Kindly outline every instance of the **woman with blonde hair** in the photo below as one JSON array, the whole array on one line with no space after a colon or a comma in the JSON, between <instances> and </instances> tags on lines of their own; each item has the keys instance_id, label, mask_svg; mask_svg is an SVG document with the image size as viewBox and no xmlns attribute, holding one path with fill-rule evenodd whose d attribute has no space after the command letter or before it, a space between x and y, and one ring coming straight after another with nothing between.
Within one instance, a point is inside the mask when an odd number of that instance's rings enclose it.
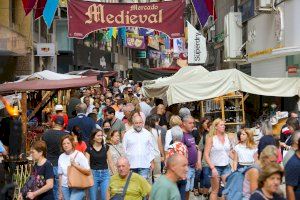
<instances>
[{"instance_id":1,"label":"woman with blonde hair","mask_svg":"<svg viewBox=\"0 0 300 200\"><path fill-rule=\"evenodd\" d=\"M233 170L236 170L241 168L248 167L254 164L254 163L257 159L257 147L254 141L253 136L253 131L250 129L246 129L248 128L241 130L241 134L239 136L239 144L237 144L234 148L234 157Z\"/></svg>"},{"instance_id":2,"label":"woman with blonde hair","mask_svg":"<svg viewBox=\"0 0 300 200\"><path fill-rule=\"evenodd\" d=\"M230 153L231 147L230 142L228 136L225 132L225 122L219 118L215 119L210 127L210 130L207 138L206 139L206 143L204 153L204 157L211 170L211 181L212 191L210 197L211 200L217 200L220 183L220 176L224 184L227 176L231 173L230 160Z\"/></svg>"},{"instance_id":3,"label":"woman with blonde hair","mask_svg":"<svg viewBox=\"0 0 300 200\"><path fill-rule=\"evenodd\" d=\"M259 158L254 165L252 165L250 169L246 171L244 180L243 185L243 200L248 200L250 197L251 193L253 193L258 187L258 179L262 171L262 169L268 166L272 163L276 163L277 159L278 152L276 147L272 145L267 145L261 153Z\"/></svg>"},{"instance_id":4,"label":"woman with blonde hair","mask_svg":"<svg viewBox=\"0 0 300 200\"><path fill-rule=\"evenodd\" d=\"M279 191L280 185L282 181L283 175L284 174L282 168L279 164L275 163L270 163L267 167L263 168L262 172L258 180L258 189L254 191L255 192L251 195L250 200L264 200L268 199L277 200L285 200L285 198L284 198L277 193Z\"/></svg>"},{"instance_id":5,"label":"woman with blonde hair","mask_svg":"<svg viewBox=\"0 0 300 200\"><path fill-rule=\"evenodd\" d=\"M180 126L182 125L182 121L180 117L177 115L172 115L170 119L170 120L169 124L171 128L176 126ZM164 151L167 152L169 148L170 144L172 140L172 136L171 129L169 129L166 133L165 140Z\"/></svg>"}]
</instances>

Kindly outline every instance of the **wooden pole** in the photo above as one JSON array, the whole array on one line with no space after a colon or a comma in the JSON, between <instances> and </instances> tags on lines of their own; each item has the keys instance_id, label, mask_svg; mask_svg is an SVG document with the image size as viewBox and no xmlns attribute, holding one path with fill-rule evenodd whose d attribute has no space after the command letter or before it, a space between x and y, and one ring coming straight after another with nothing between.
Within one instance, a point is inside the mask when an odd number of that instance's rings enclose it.
<instances>
[{"instance_id":1,"label":"wooden pole","mask_svg":"<svg viewBox=\"0 0 300 200\"><path fill-rule=\"evenodd\" d=\"M28 143L27 142L27 121L28 123L27 114L27 94L26 92L22 92L21 107L22 112L21 113L22 130L22 134L23 140L25 144L25 154L29 148L30 148Z\"/></svg>"}]
</instances>

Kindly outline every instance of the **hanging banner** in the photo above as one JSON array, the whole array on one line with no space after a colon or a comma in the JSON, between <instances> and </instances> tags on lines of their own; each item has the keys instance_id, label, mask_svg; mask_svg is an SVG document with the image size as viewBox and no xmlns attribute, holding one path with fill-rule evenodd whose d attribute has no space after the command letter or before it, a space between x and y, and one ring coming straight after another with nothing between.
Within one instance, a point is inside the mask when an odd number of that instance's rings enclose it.
<instances>
[{"instance_id":1,"label":"hanging banner","mask_svg":"<svg viewBox=\"0 0 300 200\"><path fill-rule=\"evenodd\" d=\"M133 36L128 35L126 39L126 46L130 48L139 49L145 49L146 45L145 46L144 36L135 36L131 35Z\"/></svg>"},{"instance_id":2,"label":"hanging banner","mask_svg":"<svg viewBox=\"0 0 300 200\"><path fill-rule=\"evenodd\" d=\"M125 26L130 27L142 27L157 30L163 32L171 37L180 37L184 35L184 23L183 19L185 4L185 0L179 0L163 2L149 3L102 3L73 0L68 0L68 37L77 38L81 39L91 32L104 28Z\"/></svg>"},{"instance_id":3,"label":"hanging banner","mask_svg":"<svg viewBox=\"0 0 300 200\"><path fill-rule=\"evenodd\" d=\"M155 38L157 37L151 36L146 37L148 38L147 43L148 41L148 46L157 50L159 50L159 41Z\"/></svg>"},{"instance_id":4,"label":"hanging banner","mask_svg":"<svg viewBox=\"0 0 300 200\"><path fill-rule=\"evenodd\" d=\"M205 63L207 58L206 39L205 37L188 22L187 21L188 27L188 63L191 64L198 64Z\"/></svg>"}]
</instances>

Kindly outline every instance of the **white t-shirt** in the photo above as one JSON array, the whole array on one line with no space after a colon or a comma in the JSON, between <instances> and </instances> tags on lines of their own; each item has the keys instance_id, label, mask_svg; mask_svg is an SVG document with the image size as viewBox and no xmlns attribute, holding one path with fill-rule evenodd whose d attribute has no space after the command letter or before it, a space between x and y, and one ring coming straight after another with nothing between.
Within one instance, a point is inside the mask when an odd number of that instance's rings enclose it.
<instances>
[{"instance_id":1,"label":"white t-shirt","mask_svg":"<svg viewBox=\"0 0 300 200\"><path fill-rule=\"evenodd\" d=\"M237 144L234 148L234 149L238 156L238 162L241 163L254 163L255 159L254 161L254 156L257 151L257 148L255 148L251 149L246 147L246 145L241 144Z\"/></svg>"},{"instance_id":2,"label":"white t-shirt","mask_svg":"<svg viewBox=\"0 0 300 200\"><path fill-rule=\"evenodd\" d=\"M116 118L119 118L117 119L123 120L124 116L125 116L124 113L125 112L116 111L115 114Z\"/></svg>"},{"instance_id":3,"label":"white t-shirt","mask_svg":"<svg viewBox=\"0 0 300 200\"><path fill-rule=\"evenodd\" d=\"M152 140L153 138L154 150L154 156L156 157L160 157L160 151L158 146L158 142L159 136L161 133L161 131L153 128L151 130Z\"/></svg>"},{"instance_id":4,"label":"white t-shirt","mask_svg":"<svg viewBox=\"0 0 300 200\"><path fill-rule=\"evenodd\" d=\"M171 129L170 129L168 130L167 130L165 138L165 143L164 150L167 151L168 151L169 147L170 147L170 143L172 140L172 136Z\"/></svg>"},{"instance_id":5,"label":"white t-shirt","mask_svg":"<svg viewBox=\"0 0 300 200\"><path fill-rule=\"evenodd\" d=\"M68 166L72 165L71 164L70 160L76 156L75 161L78 164L84 168L89 169L90 169L90 167L87 159L82 152L75 150L72 154L68 155L64 153L59 156L58 163L58 174L61 175L62 175L62 186L64 187L68 187L68 181L67 172ZM77 153L77 157L76 155Z\"/></svg>"}]
</instances>

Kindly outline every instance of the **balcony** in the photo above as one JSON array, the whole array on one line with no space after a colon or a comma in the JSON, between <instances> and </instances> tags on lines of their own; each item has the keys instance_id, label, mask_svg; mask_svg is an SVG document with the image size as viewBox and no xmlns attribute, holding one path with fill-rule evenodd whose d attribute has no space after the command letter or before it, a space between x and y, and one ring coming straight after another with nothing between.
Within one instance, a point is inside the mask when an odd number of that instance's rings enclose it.
<instances>
[{"instance_id":1,"label":"balcony","mask_svg":"<svg viewBox=\"0 0 300 200\"><path fill-rule=\"evenodd\" d=\"M27 54L26 38L18 33L6 27L0 25L0 56L23 56Z\"/></svg>"}]
</instances>

